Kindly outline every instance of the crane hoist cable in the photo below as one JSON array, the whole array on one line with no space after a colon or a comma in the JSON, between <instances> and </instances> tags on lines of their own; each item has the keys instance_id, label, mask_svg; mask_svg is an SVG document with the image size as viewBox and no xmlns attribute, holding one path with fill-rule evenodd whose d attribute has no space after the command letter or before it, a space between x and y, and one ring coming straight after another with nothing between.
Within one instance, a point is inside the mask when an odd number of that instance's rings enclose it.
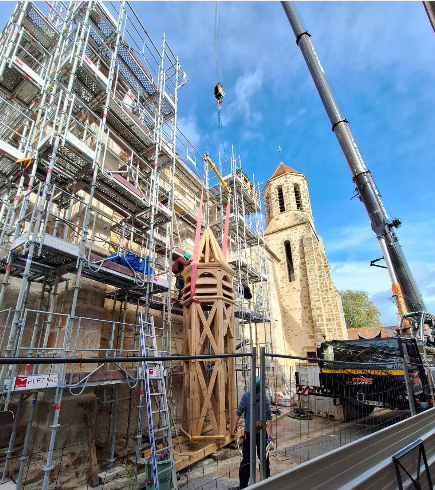
<instances>
[{"instance_id":1,"label":"crane hoist cable","mask_svg":"<svg viewBox=\"0 0 435 490\"><path fill-rule=\"evenodd\" d=\"M225 216L223 241L222 246L222 253L226 258L228 238L230 213L231 208L230 199L230 190L227 184L220 174L215 165L209 157L209 148L203 156L204 164L204 169L201 193L196 228L192 265L191 286L190 295L195 301L200 302L194 298L196 282L200 240L202 223L202 216L203 196L207 170L208 166L213 170L222 186L228 194ZM221 103L225 94L222 83L219 80L221 76L220 59L220 22L219 3L215 2L215 46L216 68L216 77L217 83L214 89L214 96L216 97L218 108L218 122L217 126L220 131L224 153L224 160L226 160L223 128L221 114ZM212 140L210 136L208 148ZM211 132L211 136L214 132L214 127Z\"/></svg>"},{"instance_id":2,"label":"crane hoist cable","mask_svg":"<svg viewBox=\"0 0 435 490\"><path fill-rule=\"evenodd\" d=\"M215 46L216 68L216 80L217 82L214 88L214 95L217 101L218 109L218 128L220 131L224 156L224 162L226 161L225 142L221 113L221 104L225 95L223 84L220 80L222 79L221 68L221 52L220 29L220 6L219 1L216 1L215 6ZM229 223L231 208L230 190L206 152L205 158L207 158L208 163L218 178L221 184L228 193L227 200L226 210L225 214L224 231L222 247L222 251L225 259L227 255L227 250L229 227Z\"/></svg>"},{"instance_id":3,"label":"crane hoist cable","mask_svg":"<svg viewBox=\"0 0 435 490\"><path fill-rule=\"evenodd\" d=\"M220 60L221 56L220 47L220 10L219 3L217 0L215 3L215 49L216 71L216 83L221 79L221 73Z\"/></svg>"},{"instance_id":4,"label":"crane hoist cable","mask_svg":"<svg viewBox=\"0 0 435 490\"><path fill-rule=\"evenodd\" d=\"M222 82L220 81L222 77L221 74L221 64L220 35L220 14L219 3L217 0L215 3L215 47L216 69L216 84L214 88L214 95L216 99L219 110L221 108L221 104L225 95L224 88Z\"/></svg>"}]
</instances>

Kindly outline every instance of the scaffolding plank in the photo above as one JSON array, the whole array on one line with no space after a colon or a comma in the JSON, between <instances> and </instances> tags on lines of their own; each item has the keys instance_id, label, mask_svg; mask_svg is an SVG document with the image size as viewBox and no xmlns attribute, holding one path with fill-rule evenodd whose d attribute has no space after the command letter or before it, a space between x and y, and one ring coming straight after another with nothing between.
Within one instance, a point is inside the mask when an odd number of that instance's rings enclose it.
<instances>
[{"instance_id":1,"label":"scaffolding plank","mask_svg":"<svg viewBox=\"0 0 435 490\"><path fill-rule=\"evenodd\" d=\"M36 7L34 3L29 2L29 5L26 16L23 21L23 24L30 34L47 50L54 46L59 36L60 32Z\"/></svg>"},{"instance_id":2,"label":"scaffolding plank","mask_svg":"<svg viewBox=\"0 0 435 490\"><path fill-rule=\"evenodd\" d=\"M1 139L0 140L0 151L1 151L12 157L16 160L24 158L25 154L5 141Z\"/></svg>"},{"instance_id":3,"label":"scaffolding plank","mask_svg":"<svg viewBox=\"0 0 435 490\"><path fill-rule=\"evenodd\" d=\"M64 138L64 145L71 149L72 152L78 153L80 157L84 156L83 157L91 162L93 162L95 158L95 151L89 147L82 141L74 135L69 131L66 131Z\"/></svg>"},{"instance_id":4,"label":"scaffolding plank","mask_svg":"<svg viewBox=\"0 0 435 490\"><path fill-rule=\"evenodd\" d=\"M15 66L26 75L29 77L42 88L44 82L42 78L29 66L17 56L14 56L13 60L12 60Z\"/></svg>"}]
</instances>

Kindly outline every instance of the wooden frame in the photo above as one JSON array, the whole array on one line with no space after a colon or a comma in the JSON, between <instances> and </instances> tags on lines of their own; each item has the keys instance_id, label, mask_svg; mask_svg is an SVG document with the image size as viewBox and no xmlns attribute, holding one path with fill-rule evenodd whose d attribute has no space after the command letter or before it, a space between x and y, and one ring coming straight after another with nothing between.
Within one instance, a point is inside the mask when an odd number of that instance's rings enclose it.
<instances>
[{"instance_id":1,"label":"wooden frame","mask_svg":"<svg viewBox=\"0 0 435 490\"><path fill-rule=\"evenodd\" d=\"M191 356L235 353L234 334L234 292L232 286L233 271L228 265L209 226L205 231L199 246L196 281L194 294L191 298L191 283L193 266L189 265L182 274L185 281L185 286L182 292L183 316L183 354ZM190 439L191 443L214 439L218 441L225 440L231 427L231 418L235 409L235 367L234 358L211 360L191 360L183 362L183 413L182 430ZM204 428L208 423L213 430L204 435Z\"/></svg>"}]
</instances>

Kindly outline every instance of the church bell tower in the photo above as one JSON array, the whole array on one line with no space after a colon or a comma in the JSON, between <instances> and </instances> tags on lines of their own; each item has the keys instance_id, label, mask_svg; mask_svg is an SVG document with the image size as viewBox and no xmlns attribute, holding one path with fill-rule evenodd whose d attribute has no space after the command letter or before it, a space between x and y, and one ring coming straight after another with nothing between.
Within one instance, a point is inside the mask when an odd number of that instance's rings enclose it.
<instances>
[{"instance_id":1,"label":"church bell tower","mask_svg":"<svg viewBox=\"0 0 435 490\"><path fill-rule=\"evenodd\" d=\"M306 176L281 162L266 184L263 191L266 221L265 243L277 258L273 263L277 302L279 306L282 335L288 354L307 357L315 355L316 347L325 339L343 339L347 336L340 296L332 281L330 270L322 240L315 230Z\"/></svg>"}]
</instances>

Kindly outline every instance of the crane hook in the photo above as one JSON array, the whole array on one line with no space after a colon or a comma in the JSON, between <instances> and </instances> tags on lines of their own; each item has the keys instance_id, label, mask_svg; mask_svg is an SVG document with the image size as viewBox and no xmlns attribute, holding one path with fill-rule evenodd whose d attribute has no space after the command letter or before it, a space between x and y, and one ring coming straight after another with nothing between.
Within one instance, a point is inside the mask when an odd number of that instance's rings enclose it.
<instances>
[{"instance_id":1,"label":"crane hook","mask_svg":"<svg viewBox=\"0 0 435 490\"><path fill-rule=\"evenodd\" d=\"M220 105L222 102L225 95L223 84L220 82L218 82L214 88L214 95L217 101L217 104L219 109L221 108Z\"/></svg>"}]
</instances>

